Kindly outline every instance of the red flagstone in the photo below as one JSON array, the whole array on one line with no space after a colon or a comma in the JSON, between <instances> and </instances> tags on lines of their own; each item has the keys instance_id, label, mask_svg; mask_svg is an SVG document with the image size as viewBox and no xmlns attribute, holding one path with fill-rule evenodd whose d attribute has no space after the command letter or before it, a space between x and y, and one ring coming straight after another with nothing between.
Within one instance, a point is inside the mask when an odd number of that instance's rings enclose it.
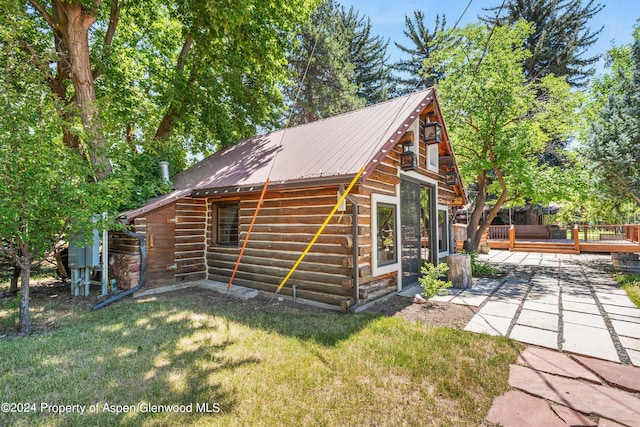
<instances>
[{"instance_id":1,"label":"red flagstone","mask_svg":"<svg viewBox=\"0 0 640 427\"><path fill-rule=\"evenodd\" d=\"M593 413L629 426L640 426L640 399L639 399L624 391L605 386L585 382L536 371L519 365L511 365L509 379L509 384L526 392L567 406L577 411L588 414Z\"/></svg>"},{"instance_id":2,"label":"red flagstone","mask_svg":"<svg viewBox=\"0 0 640 427\"><path fill-rule=\"evenodd\" d=\"M612 362L575 355L573 358L600 376L607 384L634 392L640 392L640 368L619 364Z\"/></svg>"},{"instance_id":3,"label":"red flagstone","mask_svg":"<svg viewBox=\"0 0 640 427\"><path fill-rule=\"evenodd\" d=\"M568 425L572 427L597 427L598 423L595 422L589 418L582 414L571 409L561 405L554 404L550 406L554 412Z\"/></svg>"},{"instance_id":4,"label":"red flagstone","mask_svg":"<svg viewBox=\"0 0 640 427\"><path fill-rule=\"evenodd\" d=\"M614 421L602 418L600 418L599 422L598 427L626 427Z\"/></svg>"},{"instance_id":5,"label":"red flagstone","mask_svg":"<svg viewBox=\"0 0 640 427\"><path fill-rule=\"evenodd\" d=\"M495 399L486 419L489 422L498 424L504 427L537 427L541 426L550 427L568 427L549 407L546 401L534 397L520 391L512 390Z\"/></svg>"},{"instance_id":6,"label":"red flagstone","mask_svg":"<svg viewBox=\"0 0 640 427\"><path fill-rule=\"evenodd\" d=\"M575 378L582 379L596 383L601 385L602 381L597 376L573 360L566 354L551 350L535 347L528 347L518 356L518 363L523 364L531 368L536 370L571 378Z\"/></svg>"}]
</instances>

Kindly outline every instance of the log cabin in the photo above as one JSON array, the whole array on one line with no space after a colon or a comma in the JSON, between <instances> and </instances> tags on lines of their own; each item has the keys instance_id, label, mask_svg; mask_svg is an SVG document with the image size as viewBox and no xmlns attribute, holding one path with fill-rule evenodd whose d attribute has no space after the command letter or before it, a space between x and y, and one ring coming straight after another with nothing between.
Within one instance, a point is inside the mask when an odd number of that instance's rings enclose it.
<instances>
[{"instance_id":1,"label":"log cabin","mask_svg":"<svg viewBox=\"0 0 640 427\"><path fill-rule=\"evenodd\" d=\"M227 283L231 276L265 185L270 180L232 285L273 293L327 218L342 194L363 167L363 172L344 201L279 294L289 296L296 294L298 301L340 309L366 304L386 295L400 291L417 283L422 262L438 263L455 250L450 222L454 211L466 203L466 196L435 92L432 88L344 114L246 139L227 149L217 152L173 177L174 192L150 201L140 208L122 213L121 220L133 230L146 236L147 263L145 289L152 289L206 280ZM140 279L140 257L138 240L114 231L110 236L110 275L125 289L136 285Z\"/></svg>"}]
</instances>

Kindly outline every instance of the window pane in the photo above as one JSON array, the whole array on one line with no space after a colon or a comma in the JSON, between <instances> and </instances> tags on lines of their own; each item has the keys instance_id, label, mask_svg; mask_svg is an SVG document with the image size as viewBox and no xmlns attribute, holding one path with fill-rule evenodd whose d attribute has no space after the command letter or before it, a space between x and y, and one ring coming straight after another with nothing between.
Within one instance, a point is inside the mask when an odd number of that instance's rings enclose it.
<instances>
[{"instance_id":1,"label":"window pane","mask_svg":"<svg viewBox=\"0 0 640 427\"><path fill-rule=\"evenodd\" d=\"M389 205L377 204L377 256L378 266L393 263L397 261L396 250L396 237L395 214L395 206Z\"/></svg>"},{"instance_id":2,"label":"window pane","mask_svg":"<svg viewBox=\"0 0 640 427\"><path fill-rule=\"evenodd\" d=\"M238 245L238 204L232 205L222 205L218 207L217 223L217 244L234 245Z\"/></svg>"},{"instance_id":3,"label":"window pane","mask_svg":"<svg viewBox=\"0 0 640 427\"><path fill-rule=\"evenodd\" d=\"M447 229L448 231L447 222L447 213L443 210L439 210L438 213L439 241L438 239L439 252L448 251L448 242Z\"/></svg>"}]
</instances>

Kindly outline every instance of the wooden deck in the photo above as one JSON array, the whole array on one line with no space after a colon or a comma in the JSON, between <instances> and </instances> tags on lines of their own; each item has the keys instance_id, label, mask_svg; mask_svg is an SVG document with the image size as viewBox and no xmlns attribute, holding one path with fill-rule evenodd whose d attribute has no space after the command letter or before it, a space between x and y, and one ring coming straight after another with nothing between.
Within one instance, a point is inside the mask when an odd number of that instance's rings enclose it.
<instances>
[{"instance_id":1,"label":"wooden deck","mask_svg":"<svg viewBox=\"0 0 640 427\"><path fill-rule=\"evenodd\" d=\"M640 252L640 244L629 242L579 242L577 249L575 243L570 240L561 240L557 239L551 240L516 240L511 249L508 240L497 240L491 239L488 241L491 249L505 249L513 251L528 252L561 253L579 254L580 253L599 253L622 252Z\"/></svg>"},{"instance_id":2,"label":"wooden deck","mask_svg":"<svg viewBox=\"0 0 640 427\"><path fill-rule=\"evenodd\" d=\"M522 238L518 236L531 236L535 234L540 234L540 228L545 226L533 226L529 233L526 229L517 232L515 226L500 226L490 229L488 242L491 249L507 249L512 251L531 252L562 253L574 254L587 253L636 252L640 252L640 225L600 225L596 226L576 226L572 229L565 232L556 230L556 235L562 234L573 237L565 239L552 238L551 225L547 236L537 235L533 238Z\"/></svg>"}]
</instances>

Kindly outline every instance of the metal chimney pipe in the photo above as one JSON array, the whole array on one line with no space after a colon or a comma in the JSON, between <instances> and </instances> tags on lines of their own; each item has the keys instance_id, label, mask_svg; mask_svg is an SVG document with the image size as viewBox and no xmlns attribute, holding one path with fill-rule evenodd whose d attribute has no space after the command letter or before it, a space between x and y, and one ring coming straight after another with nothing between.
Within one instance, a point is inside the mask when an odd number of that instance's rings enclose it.
<instances>
[{"instance_id":1,"label":"metal chimney pipe","mask_svg":"<svg viewBox=\"0 0 640 427\"><path fill-rule=\"evenodd\" d=\"M159 164L162 179L166 182L170 182L169 169L168 170L169 163L166 161L161 161L157 164Z\"/></svg>"}]
</instances>

